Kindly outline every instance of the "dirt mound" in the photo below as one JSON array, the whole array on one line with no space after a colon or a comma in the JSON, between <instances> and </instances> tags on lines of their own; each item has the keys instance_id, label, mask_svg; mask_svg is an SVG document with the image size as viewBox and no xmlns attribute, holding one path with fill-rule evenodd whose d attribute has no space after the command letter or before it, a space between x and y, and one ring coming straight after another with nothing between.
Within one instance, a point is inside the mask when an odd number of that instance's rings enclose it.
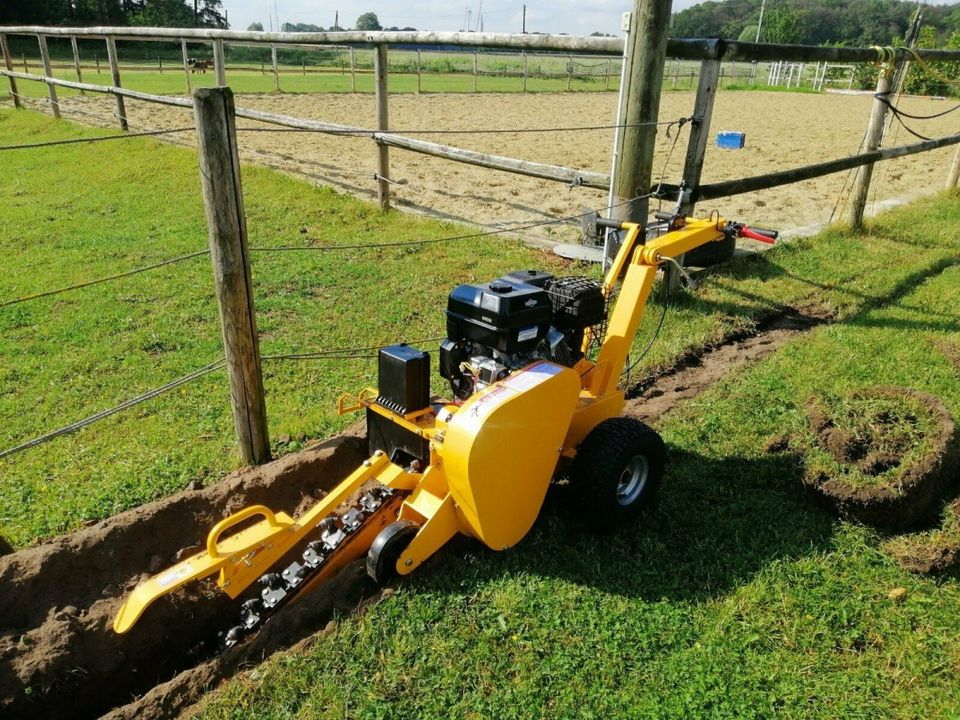
<instances>
[{"instance_id":1,"label":"dirt mound","mask_svg":"<svg viewBox=\"0 0 960 720\"><path fill-rule=\"evenodd\" d=\"M206 530L218 520L249 504L263 503L292 513L307 505L353 470L365 457L365 445L358 429L262 467L241 470L208 488L186 492L134 509L72 534L0 558L0 716L23 718L97 717L199 662L202 642L234 621L237 605L211 583L199 583L159 600L132 632L118 637L112 630L112 619L126 593L147 573L166 567L187 552L196 552Z\"/></svg>"},{"instance_id":2,"label":"dirt mound","mask_svg":"<svg viewBox=\"0 0 960 720\"><path fill-rule=\"evenodd\" d=\"M943 526L934 530L915 534L895 537L884 543L884 551L894 559L901 567L914 572L929 574L943 572L960 565L960 499L956 499L946 508Z\"/></svg>"},{"instance_id":3,"label":"dirt mound","mask_svg":"<svg viewBox=\"0 0 960 720\"><path fill-rule=\"evenodd\" d=\"M929 342L938 350L954 365L958 372L960 372L960 345L938 338L930 338Z\"/></svg>"},{"instance_id":4,"label":"dirt mound","mask_svg":"<svg viewBox=\"0 0 960 720\"><path fill-rule=\"evenodd\" d=\"M907 388L876 387L855 392L846 398L836 398L828 404L821 400L811 400L807 409L811 437L794 444L805 445L804 484L841 514L871 524L900 529L914 527L931 519L936 503L957 480L960 457L960 435L946 406L934 396Z\"/></svg>"},{"instance_id":5,"label":"dirt mound","mask_svg":"<svg viewBox=\"0 0 960 720\"><path fill-rule=\"evenodd\" d=\"M732 369L767 356L798 335L832 320L832 316L816 307L803 310L786 309L760 321L755 329L731 334L718 343L684 353L669 366L657 369L629 391L624 414L646 421L662 416L683 401L695 397L728 374Z\"/></svg>"}]
</instances>

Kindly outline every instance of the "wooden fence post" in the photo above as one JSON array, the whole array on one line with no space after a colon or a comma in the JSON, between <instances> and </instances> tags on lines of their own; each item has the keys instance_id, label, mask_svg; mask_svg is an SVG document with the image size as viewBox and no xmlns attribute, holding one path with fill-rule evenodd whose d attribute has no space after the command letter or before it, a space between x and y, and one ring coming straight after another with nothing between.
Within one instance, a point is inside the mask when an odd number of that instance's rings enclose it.
<instances>
[{"instance_id":1,"label":"wooden fence post","mask_svg":"<svg viewBox=\"0 0 960 720\"><path fill-rule=\"evenodd\" d=\"M275 90L280 93L280 87L278 63L278 53L276 45L271 45L271 55L272 67L274 78Z\"/></svg>"},{"instance_id":2,"label":"wooden fence post","mask_svg":"<svg viewBox=\"0 0 960 720\"><path fill-rule=\"evenodd\" d=\"M53 76L47 43L46 35L37 35L41 57L43 64L44 74L49 77ZM60 112L56 88L53 84L48 84L48 92L54 118L60 118Z\"/></svg>"},{"instance_id":3,"label":"wooden fence post","mask_svg":"<svg viewBox=\"0 0 960 720\"><path fill-rule=\"evenodd\" d=\"M158 56L159 75L163 75L163 67L162 56Z\"/></svg>"},{"instance_id":4,"label":"wooden fence post","mask_svg":"<svg viewBox=\"0 0 960 720\"><path fill-rule=\"evenodd\" d=\"M568 58L568 62L566 84L566 89L568 92L571 90L571 86L573 70L573 59L571 54Z\"/></svg>"},{"instance_id":5,"label":"wooden fence post","mask_svg":"<svg viewBox=\"0 0 960 720\"><path fill-rule=\"evenodd\" d=\"M22 56L22 62L24 69L24 73L29 73L29 68L27 60L25 53L23 53Z\"/></svg>"},{"instance_id":6,"label":"wooden fence post","mask_svg":"<svg viewBox=\"0 0 960 720\"><path fill-rule=\"evenodd\" d=\"M229 87L199 88L193 93L198 142L200 173L216 292L220 314L224 351L235 427L241 455L246 464L260 464L270 459L270 450L257 326L254 305L236 133L234 97Z\"/></svg>"},{"instance_id":7,"label":"wooden fence post","mask_svg":"<svg viewBox=\"0 0 960 720\"><path fill-rule=\"evenodd\" d=\"M620 220L631 220L641 224L641 238L648 214L648 193L651 182L660 98L671 9L671 0L636 0L630 18L624 76L626 86L623 90L624 106L623 115L617 122L625 124L619 136L619 147L615 149L618 161L611 180L612 200L611 217ZM608 251L617 250L609 246Z\"/></svg>"},{"instance_id":8,"label":"wooden fence post","mask_svg":"<svg viewBox=\"0 0 960 720\"><path fill-rule=\"evenodd\" d=\"M107 37L106 40L108 59L110 64L113 86L117 87L121 87L121 81L118 63L116 46L114 37ZM120 127L122 131L126 132L129 128L126 116L124 97L116 94L117 113Z\"/></svg>"},{"instance_id":9,"label":"wooden fence post","mask_svg":"<svg viewBox=\"0 0 960 720\"><path fill-rule=\"evenodd\" d=\"M882 72L877 84L876 93L877 97L874 101L863 149L864 153L875 151L878 147L882 138L887 109L886 94L889 90L893 65L888 65ZM862 229L864 212L867 202L874 164L869 164L860 167L855 180L851 198L850 223L854 229Z\"/></svg>"},{"instance_id":10,"label":"wooden fence post","mask_svg":"<svg viewBox=\"0 0 960 720\"><path fill-rule=\"evenodd\" d=\"M722 72L720 60L711 59L702 61L690 132L682 177L686 190L679 203L679 214L683 216L692 216L695 204L691 198L700 184L705 154L709 138L713 107ZM680 274L678 268L670 263L666 271L666 280L671 290L680 285ZM680 256L677 261L681 266L684 262L684 257Z\"/></svg>"},{"instance_id":11,"label":"wooden fence post","mask_svg":"<svg viewBox=\"0 0 960 720\"><path fill-rule=\"evenodd\" d=\"M190 72L188 52L186 40L182 38L181 42L182 60L187 93L190 94L192 90Z\"/></svg>"},{"instance_id":12,"label":"wooden fence post","mask_svg":"<svg viewBox=\"0 0 960 720\"><path fill-rule=\"evenodd\" d=\"M351 81L351 92L356 94L356 66L355 49L352 45L349 49ZM419 50L417 51L418 63L418 93L419 91Z\"/></svg>"},{"instance_id":13,"label":"wooden fence post","mask_svg":"<svg viewBox=\"0 0 960 720\"><path fill-rule=\"evenodd\" d=\"M76 36L71 36L71 46L74 60L75 70L77 78L77 82L83 82L81 64L78 43ZM85 95L85 90L80 90L81 95Z\"/></svg>"},{"instance_id":14,"label":"wooden fence post","mask_svg":"<svg viewBox=\"0 0 960 720\"><path fill-rule=\"evenodd\" d=\"M5 67L8 71L13 72L13 65L11 56L9 50L9 46L7 42L6 35L0 34L0 54L2 54ZM13 98L14 106L18 109L22 107L17 84L16 79L12 77L8 77L10 87L10 91Z\"/></svg>"},{"instance_id":15,"label":"wooden fence post","mask_svg":"<svg viewBox=\"0 0 960 720\"><path fill-rule=\"evenodd\" d=\"M528 80L528 58L525 49L522 56L523 60L523 92L527 92Z\"/></svg>"},{"instance_id":16,"label":"wooden fence post","mask_svg":"<svg viewBox=\"0 0 960 720\"><path fill-rule=\"evenodd\" d=\"M222 39L217 39L213 41L214 68L215 67L216 82L218 86L223 87L227 85L225 62L224 43Z\"/></svg>"},{"instance_id":17,"label":"wooden fence post","mask_svg":"<svg viewBox=\"0 0 960 720\"><path fill-rule=\"evenodd\" d=\"M375 47L375 74L376 82L375 89L377 113L377 130L385 133L389 129L388 118L388 51L386 45L380 44ZM382 143L378 143L378 199L381 209L386 210L390 208L389 169L389 147Z\"/></svg>"},{"instance_id":18,"label":"wooden fence post","mask_svg":"<svg viewBox=\"0 0 960 720\"><path fill-rule=\"evenodd\" d=\"M95 59L96 69L97 75L101 75L101 71L99 57L96 53L95 55Z\"/></svg>"},{"instance_id":19,"label":"wooden fence post","mask_svg":"<svg viewBox=\"0 0 960 720\"><path fill-rule=\"evenodd\" d=\"M477 84L478 82L478 55L479 51L475 49L473 59L473 92L476 93L478 88Z\"/></svg>"},{"instance_id":20,"label":"wooden fence post","mask_svg":"<svg viewBox=\"0 0 960 720\"><path fill-rule=\"evenodd\" d=\"M422 73L421 54L421 50L417 48L416 55L417 81L417 92L419 95L422 91Z\"/></svg>"},{"instance_id":21,"label":"wooden fence post","mask_svg":"<svg viewBox=\"0 0 960 720\"><path fill-rule=\"evenodd\" d=\"M947 179L946 186L946 190L956 190L958 185L958 181L960 181L960 147L958 147Z\"/></svg>"},{"instance_id":22,"label":"wooden fence post","mask_svg":"<svg viewBox=\"0 0 960 720\"><path fill-rule=\"evenodd\" d=\"M605 72L605 90L609 91L610 79L611 73L612 61L608 60L606 65Z\"/></svg>"}]
</instances>

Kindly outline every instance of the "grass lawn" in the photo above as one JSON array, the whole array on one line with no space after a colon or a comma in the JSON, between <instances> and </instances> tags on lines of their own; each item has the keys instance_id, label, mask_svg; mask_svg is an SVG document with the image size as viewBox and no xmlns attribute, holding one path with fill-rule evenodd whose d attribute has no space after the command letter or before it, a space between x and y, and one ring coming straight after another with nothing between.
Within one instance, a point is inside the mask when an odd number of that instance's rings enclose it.
<instances>
[{"instance_id":1,"label":"grass lawn","mask_svg":"<svg viewBox=\"0 0 960 720\"><path fill-rule=\"evenodd\" d=\"M960 205L944 196L881 217L861 236L831 231L722 268L700 289L672 302L661 336L636 370L637 374L742 328L778 307L816 305L834 310L838 318L681 407L659 423L671 453L660 514L647 524L598 539L552 502L529 537L509 553L493 554L465 541L448 548L391 597L365 613L343 620L308 650L284 655L212 695L203 713L206 718L635 716L954 717L960 704L960 590L955 576L936 580L906 575L881 553L879 533L833 519L799 492L800 466L789 456L762 453L768 437L802 428L804 404L812 394L839 393L878 383L903 384L938 395L960 418L960 383L951 365L927 342L930 337L960 341ZM99 410L218 359L220 340L208 261L203 257L130 278L0 309L0 446L6 447ZM206 247L195 157L187 150L143 139L4 153L0 245L8 266L0 281L0 301L113 273ZM85 430L0 462L0 534L18 547L181 488L191 480L211 481L236 464L225 378L218 373ZM561 270L559 262L502 238L389 250L252 254L263 354L440 337L445 297L453 285L532 265ZM244 186L251 245L369 243L449 235L462 228L389 212L263 169L244 167ZM298 447L298 437L324 437L345 423L332 412L337 393L372 383L373 364L365 360L265 364L271 432L279 452ZM31 113L1 110L0 145L100 133ZM655 302L636 341L645 346L659 315ZM902 604L886 598L899 585L909 590Z\"/></svg>"},{"instance_id":2,"label":"grass lawn","mask_svg":"<svg viewBox=\"0 0 960 720\"><path fill-rule=\"evenodd\" d=\"M305 75L299 67L281 67L280 84L282 91L291 93L322 92L347 93L352 91L352 82L349 70L318 73L308 65ZM128 89L159 94L186 94L184 74L178 64L166 69L161 75L154 64L151 69L121 71L121 85ZM227 72L230 87L237 93L269 93L275 91L273 75L268 62L265 74L257 70L231 70L228 63ZM423 72L421 86L422 92L473 92L473 76L466 73ZM523 77L480 76L477 85L478 92L523 92ZM410 93L418 91L416 73L391 71L389 79L390 92ZM559 92L567 90L566 78L530 77L526 85L529 92ZM617 91L619 77L611 78L608 89L603 77L593 79L573 79L570 91ZM109 66L101 62L101 74L89 69L83 71L83 82L110 86ZM27 97L47 97L47 87L41 83L18 80L19 92ZM373 93L375 88L373 74L369 70L356 73L356 92ZM191 74L192 87L211 87L215 85L215 73L211 70L204 73ZM76 82L76 73L71 69L56 68L53 77ZM69 88L57 87L58 95L71 96L80 92ZM40 67L31 67L31 73L42 75ZM22 66L13 68L22 72ZM248 68L252 63L242 63Z\"/></svg>"}]
</instances>

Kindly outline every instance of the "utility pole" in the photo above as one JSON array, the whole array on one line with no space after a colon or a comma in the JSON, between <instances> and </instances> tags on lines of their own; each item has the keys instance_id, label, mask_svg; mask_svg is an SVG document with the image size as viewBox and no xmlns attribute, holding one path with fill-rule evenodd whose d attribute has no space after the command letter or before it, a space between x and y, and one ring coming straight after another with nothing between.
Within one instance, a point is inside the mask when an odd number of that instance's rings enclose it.
<instances>
[{"instance_id":1,"label":"utility pole","mask_svg":"<svg viewBox=\"0 0 960 720\"><path fill-rule=\"evenodd\" d=\"M755 40L758 44L760 38L765 8L765 0L762 0L759 19L757 29Z\"/></svg>"},{"instance_id":2,"label":"utility pole","mask_svg":"<svg viewBox=\"0 0 960 720\"><path fill-rule=\"evenodd\" d=\"M339 30L339 10L335 11L335 21L333 29L335 31Z\"/></svg>"},{"instance_id":3,"label":"utility pole","mask_svg":"<svg viewBox=\"0 0 960 720\"><path fill-rule=\"evenodd\" d=\"M634 221L645 225L648 212L648 197L642 197L648 193L651 183L661 89L671 13L671 0L635 0L633 12L623 19L628 31L623 79L625 84L618 124L622 125L615 151L617 162L612 179L610 216L615 219Z\"/></svg>"},{"instance_id":4,"label":"utility pole","mask_svg":"<svg viewBox=\"0 0 960 720\"><path fill-rule=\"evenodd\" d=\"M526 34L527 30L526 29L526 16L527 8L526 4L523 4L522 13L522 34Z\"/></svg>"}]
</instances>

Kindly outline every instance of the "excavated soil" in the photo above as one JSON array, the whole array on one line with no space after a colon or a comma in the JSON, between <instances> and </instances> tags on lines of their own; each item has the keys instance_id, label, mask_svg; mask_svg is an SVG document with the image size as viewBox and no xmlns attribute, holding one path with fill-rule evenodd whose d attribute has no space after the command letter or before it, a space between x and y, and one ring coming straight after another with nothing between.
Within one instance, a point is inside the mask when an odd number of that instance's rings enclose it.
<instances>
[{"instance_id":1,"label":"excavated soil","mask_svg":"<svg viewBox=\"0 0 960 720\"><path fill-rule=\"evenodd\" d=\"M259 468L240 471L209 488L190 491L132 510L48 543L0 557L0 715L21 718L86 718L104 715L116 719L176 717L225 678L281 649L308 640L337 612L352 612L379 597L357 561L303 601L281 608L264 632L220 655L210 652L216 632L234 624L239 606L209 582L194 584L156 602L131 632L119 637L110 628L122 598L144 577L197 550L204 529L243 506L258 503L295 513L301 512L360 463L366 453L361 427L350 432ZM626 413L651 420L698 393L735 368L772 352L785 342L829 319L821 315L787 310L761 322L753 333L740 333L702 351L690 354L639 383L628 404Z\"/></svg>"},{"instance_id":2,"label":"excavated soil","mask_svg":"<svg viewBox=\"0 0 960 720\"><path fill-rule=\"evenodd\" d=\"M630 394L623 413L648 422L666 413L684 400L694 397L736 369L772 353L785 343L819 325L833 320L830 315L814 308L803 311L787 310L760 322L755 330L731 335L719 343L683 355L668 367L659 369L636 385Z\"/></svg>"},{"instance_id":3,"label":"excavated soil","mask_svg":"<svg viewBox=\"0 0 960 720\"><path fill-rule=\"evenodd\" d=\"M814 470L808 465L802 482L815 494L842 515L870 524L897 529L905 529L929 522L947 491L957 483L960 458L960 434L947 408L939 398L909 388L877 387L855 392L855 398L885 399L912 398L929 414L935 425L933 436L925 438L928 451L913 462L904 462L904 454L910 449L898 437L894 423L899 422L894 413L880 412L873 417L875 428L873 435L854 435L835 423L830 411L818 401L811 401L807 409L809 425L817 447L826 452L841 466L857 470L864 475L877 478L877 482L866 484L851 484L841 477L830 476L821 469Z\"/></svg>"},{"instance_id":4,"label":"excavated soil","mask_svg":"<svg viewBox=\"0 0 960 720\"><path fill-rule=\"evenodd\" d=\"M746 133L746 147L737 151L720 149L710 142L705 160L704 183L767 173L855 154L860 146L873 101L869 96L795 94L723 91L717 95L711 133L734 130ZM392 191L397 207L489 226L574 215L606 204L606 192L493 171L396 149L391 149ZM616 105L616 93L484 94L401 94L390 96L390 124L397 130L433 130L522 129L611 125ZM317 184L329 185L368 199L375 197L376 148L371 139L284 132L240 132L240 153L245 160L304 175ZM416 133L415 137L483 152L605 173L609 172L613 129L572 132L473 134ZM786 231L826 223L849 179L846 172L702 205L704 213L719 208L724 216ZM373 95L327 94L277 95L239 95L237 106L293 116L370 128L376 117ZM870 207L940 191L954 151L952 147L877 164L871 189ZM190 110L126 101L131 129L175 128L193 124ZM675 150L676 128L659 127L653 168L667 182L678 183L684 161L687 130L681 130ZM61 111L78 121L115 127L115 103L110 97L89 96L61 98ZM671 121L690 115L695 101L692 92L667 92L661 99L660 120ZM910 114L931 115L949 108L953 103L937 99L904 98L899 106ZM914 123L922 134L935 138L956 131L950 116ZM532 240L573 239L579 234L579 222L570 227L527 231ZM894 123L884 143L889 146L916 141ZM190 133L167 138L192 144ZM241 119L239 127L270 127Z\"/></svg>"},{"instance_id":5,"label":"excavated soil","mask_svg":"<svg viewBox=\"0 0 960 720\"><path fill-rule=\"evenodd\" d=\"M946 509L947 520L945 524L953 529L939 529L914 536L898 537L884 544L884 551L902 567L910 571L925 574L941 573L957 567L960 563L960 498L952 502Z\"/></svg>"},{"instance_id":6,"label":"excavated soil","mask_svg":"<svg viewBox=\"0 0 960 720\"><path fill-rule=\"evenodd\" d=\"M938 350L952 363L960 374L960 345L955 344L943 339L935 338L931 338L930 343Z\"/></svg>"},{"instance_id":7,"label":"excavated soil","mask_svg":"<svg viewBox=\"0 0 960 720\"><path fill-rule=\"evenodd\" d=\"M297 512L352 471L365 457L365 444L356 430L259 468L238 471L212 487L184 492L118 515L78 532L0 558L0 716L23 719L86 718L99 716L197 664L204 651L202 643L214 639L211 634L232 624L238 606L210 582L197 584L159 600L132 632L119 636L112 631L112 620L124 596L149 572L154 573L198 549L201 531L245 505L261 503L290 512ZM348 574L314 602L290 607L290 613L306 615L303 627L317 627L307 621L326 616L356 584L356 573ZM229 668L270 649L265 643L277 642L278 633L215 660L217 668Z\"/></svg>"}]
</instances>

